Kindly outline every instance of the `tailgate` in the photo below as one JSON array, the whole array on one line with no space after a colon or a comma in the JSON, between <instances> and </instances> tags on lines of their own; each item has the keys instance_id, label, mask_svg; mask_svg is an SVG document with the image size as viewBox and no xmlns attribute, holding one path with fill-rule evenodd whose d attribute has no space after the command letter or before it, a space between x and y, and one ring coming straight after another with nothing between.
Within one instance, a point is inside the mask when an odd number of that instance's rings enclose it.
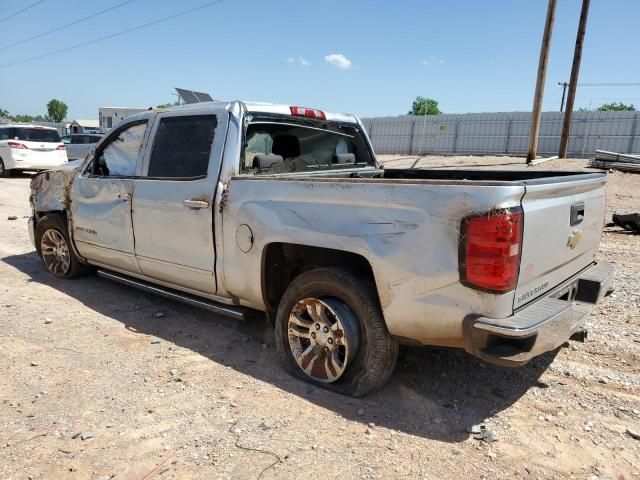
<instances>
[{"instance_id":1,"label":"tailgate","mask_svg":"<svg viewBox=\"0 0 640 480\"><path fill-rule=\"evenodd\" d=\"M605 211L605 190L606 174L583 174L569 177L557 177L526 181L526 190L522 202L524 221L521 262L517 286L514 299L514 310L522 306L547 292L594 262L601 236Z\"/></svg>"}]
</instances>

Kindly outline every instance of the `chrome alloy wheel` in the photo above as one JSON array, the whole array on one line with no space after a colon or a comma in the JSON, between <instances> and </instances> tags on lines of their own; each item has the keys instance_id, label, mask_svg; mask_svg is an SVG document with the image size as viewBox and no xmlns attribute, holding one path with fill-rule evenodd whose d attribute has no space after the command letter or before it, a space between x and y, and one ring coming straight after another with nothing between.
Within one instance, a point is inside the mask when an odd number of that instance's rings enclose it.
<instances>
[{"instance_id":1,"label":"chrome alloy wheel","mask_svg":"<svg viewBox=\"0 0 640 480\"><path fill-rule=\"evenodd\" d=\"M71 265L71 257L68 244L63 235L57 229L47 229L43 235L41 240L40 247L41 252L46 268L52 273L59 276L63 276L68 273Z\"/></svg>"},{"instance_id":2,"label":"chrome alloy wheel","mask_svg":"<svg viewBox=\"0 0 640 480\"><path fill-rule=\"evenodd\" d=\"M306 298L296 303L293 307L289 316L288 327L288 341L291 352L300 369L308 376L317 381L325 383L332 383L338 380L345 372L359 345L359 326L357 316L344 304L335 298Z\"/></svg>"}]
</instances>

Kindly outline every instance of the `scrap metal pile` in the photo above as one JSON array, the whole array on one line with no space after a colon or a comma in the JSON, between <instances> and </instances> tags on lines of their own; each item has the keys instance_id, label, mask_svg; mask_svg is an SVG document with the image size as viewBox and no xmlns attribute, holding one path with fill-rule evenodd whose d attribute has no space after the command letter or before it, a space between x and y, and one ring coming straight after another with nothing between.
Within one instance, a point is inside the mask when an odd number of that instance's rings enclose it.
<instances>
[{"instance_id":1,"label":"scrap metal pile","mask_svg":"<svg viewBox=\"0 0 640 480\"><path fill-rule=\"evenodd\" d=\"M623 154L601 150L596 150L595 157L590 164L591 167L603 169L613 169L632 172L640 172L640 155Z\"/></svg>"}]
</instances>

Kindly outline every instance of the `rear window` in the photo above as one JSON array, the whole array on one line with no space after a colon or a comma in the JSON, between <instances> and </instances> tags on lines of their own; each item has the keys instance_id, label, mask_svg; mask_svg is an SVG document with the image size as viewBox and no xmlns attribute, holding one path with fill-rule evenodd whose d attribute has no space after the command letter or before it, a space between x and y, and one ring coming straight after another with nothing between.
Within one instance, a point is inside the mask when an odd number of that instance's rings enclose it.
<instances>
[{"instance_id":1,"label":"rear window","mask_svg":"<svg viewBox=\"0 0 640 480\"><path fill-rule=\"evenodd\" d=\"M357 127L347 126L340 124L324 124L316 126L285 121L257 120L250 124L246 131L242 169L246 173L268 174L277 173L302 172L371 166L374 162L364 137Z\"/></svg>"},{"instance_id":2,"label":"rear window","mask_svg":"<svg viewBox=\"0 0 640 480\"><path fill-rule=\"evenodd\" d=\"M42 129L34 128L14 128L13 134L15 139L26 141L43 142L49 142L60 143L61 140L57 130Z\"/></svg>"}]
</instances>

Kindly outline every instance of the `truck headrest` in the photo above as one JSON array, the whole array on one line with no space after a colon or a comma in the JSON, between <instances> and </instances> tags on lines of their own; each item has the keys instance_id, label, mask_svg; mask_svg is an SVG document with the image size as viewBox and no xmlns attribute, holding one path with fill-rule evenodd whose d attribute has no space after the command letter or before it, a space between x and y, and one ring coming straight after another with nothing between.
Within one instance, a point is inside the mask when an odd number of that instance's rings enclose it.
<instances>
[{"instance_id":1,"label":"truck headrest","mask_svg":"<svg viewBox=\"0 0 640 480\"><path fill-rule=\"evenodd\" d=\"M259 154L254 157L252 167L261 171L269 170L274 164L283 162L283 157L279 155L269 154Z\"/></svg>"}]
</instances>

